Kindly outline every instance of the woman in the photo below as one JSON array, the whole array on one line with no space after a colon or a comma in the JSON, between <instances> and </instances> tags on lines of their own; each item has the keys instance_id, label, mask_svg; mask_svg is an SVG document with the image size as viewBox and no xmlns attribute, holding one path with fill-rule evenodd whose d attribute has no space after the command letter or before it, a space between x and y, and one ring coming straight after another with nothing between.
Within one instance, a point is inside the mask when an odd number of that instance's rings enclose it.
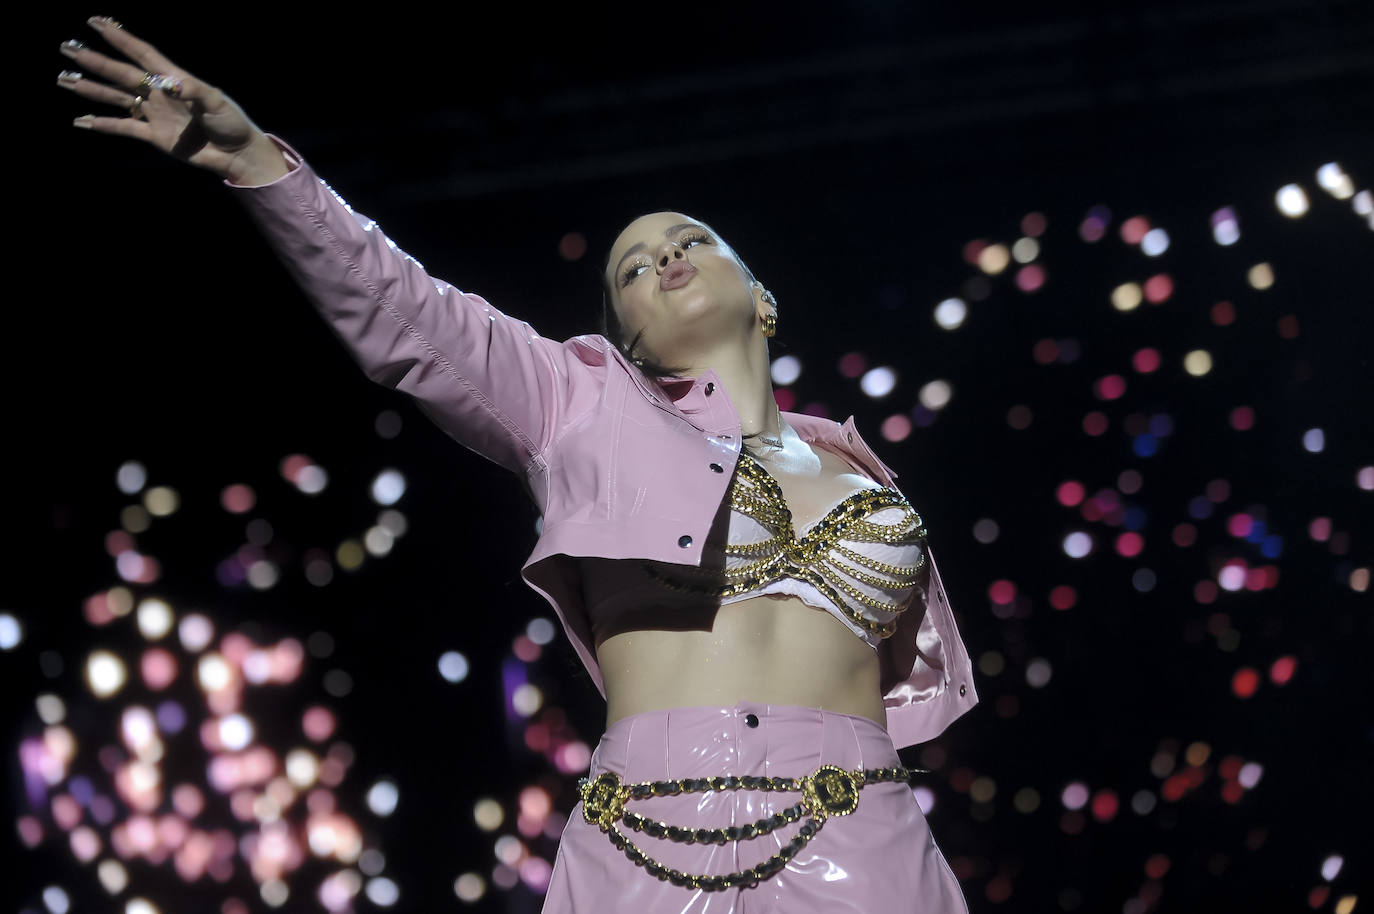
<instances>
[{"instance_id":1,"label":"woman","mask_svg":"<svg viewBox=\"0 0 1374 914\"><path fill-rule=\"evenodd\" d=\"M433 278L323 184L290 146L255 127L233 102L109 19L90 23L130 64L69 42L62 50L100 80L64 72L58 82L86 98L126 108L129 117L77 117L75 126L140 139L224 178L310 298L373 380L411 394L438 425L467 447L523 476L543 516L542 535L522 571L527 583L548 600L608 704L607 725L559 848L545 911L677 911L966 911L959 886L931 837L896 749L933 738L977 701L970 670L920 518L848 420L845 424L778 410L771 386L767 342L778 322L777 302L715 231L680 212L653 213L636 219L616 238L605 267L607 333L551 342L474 296Z\"/></svg>"}]
</instances>

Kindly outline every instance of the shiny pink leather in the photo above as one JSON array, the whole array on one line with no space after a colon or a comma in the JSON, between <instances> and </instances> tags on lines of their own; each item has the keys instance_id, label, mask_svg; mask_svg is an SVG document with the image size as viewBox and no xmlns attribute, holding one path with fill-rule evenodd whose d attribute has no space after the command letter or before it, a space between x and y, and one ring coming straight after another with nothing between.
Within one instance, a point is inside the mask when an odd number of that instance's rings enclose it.
<instances>
[{"instance_id":1,"label":"shiny pink leather","mask_svg":"<svg viewBox=\"0 0 1374 914\"><path fill-rule=\"evenodd\" d=\"M412 395L427 415L461 444L524 477L543 517L542 533L521 571L526 583L550 603L596 686L605 694L573 557L632 558L701 565L703 545L739 458L740 421L716 372L655 382L636 369L603 335L579 335L561 342L541 337L529 324L500 312L482 298L435 278L325 184L290 146L273 137L294 169L266 186L230 186L308 297L372 380ZM970 666L930 547L926 543L931 572L923 607L912 607L880 650L888 729L898 747L932 739L978 701ZM806 442L829 449L881 484L894 485L894 474L872 453L849 418L844 423L790 412L785 417Z\"/></svg>"},{"instance_id":2,"label":"shiny pink leather","mask_svg":"<svg viewBox=\"0 0 1374 914\"><path fill-rule=\"evenodd\" d=\"M960 885L936 844L910 787L902 783L878 783L863 787L854 813L829 818L816 836L778 873L758 886L708 893L661 882L633 864L576 806L562 835L543 914L866 914L967 914ZM627 782L733 775L801 777L828 763L850 770L901 765L891 739L883 729L866 718L808 708L744 702L730 707L684 708L633 715L611 724L594 752L589 775L611 771ZM718 829L762 819L798 802L799 793L737 790L631 800L626 809L675 825ZM754 839L715 845L685 845L620 828L647 855L683 872L709 876L737 872L762 862L798 833L800 821Z\"/></svg>"}]
</instances>

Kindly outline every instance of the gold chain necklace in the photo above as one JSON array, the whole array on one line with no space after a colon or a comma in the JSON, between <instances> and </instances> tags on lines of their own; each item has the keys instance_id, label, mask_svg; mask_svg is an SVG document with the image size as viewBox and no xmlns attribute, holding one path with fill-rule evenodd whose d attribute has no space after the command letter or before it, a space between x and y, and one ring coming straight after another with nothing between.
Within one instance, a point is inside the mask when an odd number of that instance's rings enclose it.
<instances>
[{"instance_id":1,"label":"gold chain necklace","mask_svg":"<svg viewBox=\"0 0 1374 914\"><path fill-rule=\"evenodd\" d=\"M782 440L782 421L779 408L775 398L774 400L775 412L779 430L779 436L775 438L771 438L763 434L763 430L750 434L742 434L742 439L759 438L763 444L774 450L782 450L784 446Z\"/></svg>"}]
</instances>

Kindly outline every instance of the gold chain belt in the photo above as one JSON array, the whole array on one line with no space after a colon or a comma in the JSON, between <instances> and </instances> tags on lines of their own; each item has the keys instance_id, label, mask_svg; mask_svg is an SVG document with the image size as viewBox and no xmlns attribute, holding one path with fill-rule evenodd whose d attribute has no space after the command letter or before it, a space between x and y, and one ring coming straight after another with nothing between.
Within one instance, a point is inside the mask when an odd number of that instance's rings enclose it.
<instances>
[{"instance_id":1,"label":"gold chain belt","mask_svg":"<svg viewBox=\"0 0 1374 914\"><path fill-rule=\"evenodd\" d=\"M594 779L580 778L578 788L586 821L607 833L612 844L636 864L661 881L692 889L723 891L734 887L755 886L778 872L818 833L829 816L847 816L857 808L859 790L868 783L909 781L911 774L926 770L897 767L849 771L833 765L823 765L810 775L798 779L755 776L693 778L625 784L613 772L605 772ZM714 829L679 827L645 817L624 809L628 800L739 789L801 792L801 801L778 813L741 826ZM769 859L748 869L726 875L708 876L683 873L648 856L615 827L621 820L632 830L679 843L724 845L727 841L750 840L809 815L798 834Z\"/></svg>"}]
</instances>

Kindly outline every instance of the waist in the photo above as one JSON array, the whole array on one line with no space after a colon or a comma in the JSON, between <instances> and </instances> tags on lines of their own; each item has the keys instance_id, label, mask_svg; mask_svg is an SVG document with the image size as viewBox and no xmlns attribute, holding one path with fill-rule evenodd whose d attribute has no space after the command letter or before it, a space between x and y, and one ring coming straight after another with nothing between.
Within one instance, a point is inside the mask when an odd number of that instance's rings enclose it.
<instances>
[{"instance_id":1,"label":"waist","mask_svg":"<svg viewBox=\"0 0 1374 914\"><path fill-rule=\"evenodd\" d=\"M728 706L744 701L827 709L866 718L880 727L887 723L880 688L881 666L877 652L830 615L791 597L762 597L713 608L698 618L645 613L642 626L619 631L598 644L597 657L606 684L608 723L636 714L687 706Z\"/></svg>"},{"instance_id":2,"label":"waist","mask_svg":"<svg viewBox=\"0 0 1374 914\"><path fill-rule=\"evenodd\" d=\"M627 781L724 776L762 776L801 777L826 764L852 769L900 766L896 748L885 728L867 717L822 708L748 701L726 705L677 707L631 714L610 723L591 757L591 777L608 771Z\"/></svg>"}]
</instances>

